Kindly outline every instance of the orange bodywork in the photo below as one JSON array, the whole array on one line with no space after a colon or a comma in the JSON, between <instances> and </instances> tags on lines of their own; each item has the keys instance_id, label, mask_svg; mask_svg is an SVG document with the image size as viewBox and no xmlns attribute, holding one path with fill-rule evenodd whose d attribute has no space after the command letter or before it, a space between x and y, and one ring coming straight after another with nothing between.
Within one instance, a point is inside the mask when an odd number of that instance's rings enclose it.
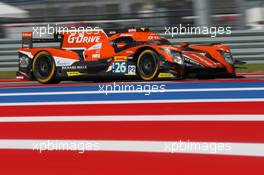
<instances>
[{"instance_id":1,"label":"orange bodywork","mask_svg":"<svg viewBox=\"0 0 264 175\"><path fill-rule=\"evenodd\" d=\"M89 63L93 63L106 62L107 69L105 72L111 71L111 64L119 59L128 60L130 65L135 66L136 60L139 52L143 51L145 49L153 50L159 57L162 67L161 71L169 71L171 70L177 73L184 73L183 68L187 70L194 67L200 70L209 69L225 69L227 74L235 74L235 70L233 65L227 62L226 58L220 52L230 52L230 47L223 45L189 45L183 48L181 45L177 46L170 44L168 40L153 32L132 30L125 32L117 33L109 35L103 29L96 30L87 32L80 32L58 33L61 38L60 43L60 48L52 48L48 47L36 48L31 48L32 44L28 44L29 47L20 48L19 53L20 57L27 57L32 60L39 52L44 51L48 52L53 57L58 68L66 66L70 68L73 64L82 64L89 65ZM28 40L32 42L32 34L29 32L23 32L22 35L23 39ZM28 67L26 71L30 71L30 67ZM189 63L189 67L184 65Z\"/></svg>"},{"instance_id":2,"label":"orange bodywork","mask_svg":"<svg viewBox=\"0 0 264 175\"><path fill-rule=\"evenodd\" d=\"M190 46L190 48L204 52L206 52L210 54L214 59L221 63L221 65L212 64L215 63L208 58L202 55L204 60L206 60L210 61L213 66L212 66L209 64L208 66L215 68L216 67L225 67L230 74L234 74L235 72L233 65L230 64L226 62L225 58L221 55L219 51L221 51L230 52L230 48L228 46L224 45L218 45L202 46L198 46L192 45L194 46ZM204 61L200 61L201 64Z\"/></svg>"}]
</instances>

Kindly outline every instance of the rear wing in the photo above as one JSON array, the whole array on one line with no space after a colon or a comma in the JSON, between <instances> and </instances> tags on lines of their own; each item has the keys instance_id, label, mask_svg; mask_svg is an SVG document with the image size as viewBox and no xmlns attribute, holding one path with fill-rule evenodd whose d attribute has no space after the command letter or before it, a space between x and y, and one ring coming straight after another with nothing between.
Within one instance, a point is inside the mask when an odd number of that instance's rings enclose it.
<instances>
[{"instance_id":1,"label":"rear wing","mask_svg":"<svg viewBox=\"0 0 264 175\"><path fill-rule=\"evenodd\" d=\"M33 33L31 32L22 32L22 48L33 48L33 44L36 43L44 43L57 42L61 42L62 40L62 35L60 34L54 34L52 38L33 38Z\"/></svg>"},{"instance_id":2,"label":"rear wing","mask_svg":"<svg viewBox=\"0 0 264 175\"><path fill-rule=\"evenodd\" d=\"M62 42L64 34L65 33L55 33L52 35L50 35L45 38L34 38L33 33L34 32L22 32L22 48L33 48L34 43L42 43L59 42L62 46ZM149 32L149 29L145 27L140 27L142 28L135 28L112 30L106 30L100 29L105 35L109 37L115 34L119 33L136 32ZM76 33L76 32L77 31L73 32Z\"/></svg>"},{"instance_id":3,"label":"rear wing","mask_svg":"<svg viewBox=\"0 0 264 175\"><path fill-rule=\"evenodd\" d=\"M150 32L150 29L146 27L134 28L136 27L132 27L130 28L123 28L114 30L110 29L108 29L104 30L107 35L110 36L114 35L115 34L120 33L135 32Z\"/></svg>"}]
</instances>

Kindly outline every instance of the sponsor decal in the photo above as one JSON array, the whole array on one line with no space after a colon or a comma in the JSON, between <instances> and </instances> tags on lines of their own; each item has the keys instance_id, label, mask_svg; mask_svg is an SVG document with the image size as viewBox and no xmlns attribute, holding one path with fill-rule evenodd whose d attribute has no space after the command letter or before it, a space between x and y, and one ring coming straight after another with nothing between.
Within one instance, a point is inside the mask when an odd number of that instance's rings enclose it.
<instances>
[{"instance_id":1,"label":"sponsor decal","mask_svg":"<svg viewBox=\"0 0 264 175\"><path fill-rule=\"evenodd\" d=\"M191 59L186 55L185 54L183 58L185 62L186 61L192 63L192 64L188 64L189 63L184 64L186 65L189 66L187 65L193 66L191 65L194 64L203 66L201 64L196 61L195 61Z\"/></svg>"},{"instance_id":2,"label":"sponsor decal","mask_svg":"<svg viewBox=\"0 0 264 175\"><path fill-rule=\"evenodd\" d=\"M128 73L125 75L136 75L136 66L134 65L128 65Z\"/></svg>"},{"instance_id":3,"label":"sponsor decal","mask_svg":"<svg viewBox=\"0 0 264 175\"><path fill-rule=\"evenodd\" d=\"M87 48L85 47L64 47L61 49L72 50L85 50Z\"/></svg>"},{"instance_id":4,"label":"sponsor decal","mask_svg":"<svg viewBox=\"0 0 264 175\"><path fill-rule=\"evenodd\" d=\"M127 60L127 56L115 56L114 59L114 61L126 61Z\"/></svg>"},{"instance_id":5,"label":"sponsor decal","mask_svg":"<svg viewBox=\"0 0 264 175\"><path fill-rule=\"evenodd\" d=\"M98 59L102 56L101 55L97 53L98 54L92 54L92 58L94 59Z\"/></svg>"},{"instance_id":6,"label":"sponsor decal","mask_svg":"<svg viewBox=\"0 0 264 175\"><path fill-rule=\"evenodd\" d=\"M125 37L123 36L128 36L128 37L133 35L131 34L123 33L125 34L120 34L120 36Z\"/></svg>"},{"instance_id":7,"label":"sponsor decal","mask_svg":"<svg viewBox=\"0 0 264 175\"><path fill-rule=\"evenodd\" d=\"M22 32L22 38L32 38L32 32Z\"/></svg>"},{"instance_id":8,"label":"sponsor decal","mask_svg":"<svg viewBox=\"0 0 264 175\"><path fill-rule=\"evenodd\" d=\"M199 59L199 61L200 61L210 66L213 66L213 64L212 64L206 60L202 58L195 54L190 54L193 56Z\"/></svg>"},{"instance_id":9,"label":"sponsor decal","mask_svg":"<svg viewBox=\"0 0 264 175\"><path fill-rule=\"evenodd\" d=\"M116 34L116 31L110 31L109 34Z\"/></svg>"},{"instance_id":10,"label":"sponsor decal","mask_svg":"<svg viewBox=\"0 0 264 175\"><path fill-rule=\"evenodd\" d=\"M71 77L74 76L80 76L82 74L80 72L76 71L70 71L72 72L67 72L67 76Z\"/></svg>"},{"instance_id":11,"label":"sponsor decal","mask_svg":"<svg viewBox=\"0 0 264 175\"><path fill-rule=\"evenodd\" d=\"M102 43L98 43L94 45L87 49L88 50L96 50L101 49L102 45Z\"/></svg>"},{"instance_id":12,"label":"sponsor decal","mask_svg":"<svg viewBox=\"0 0 264 175\"><path fill-rule=\"evenodd\" d=\"M87 66L85 65L80 65L76 66L66 66L62 67L62 70L80 70L87 69Z\"/></svg>"},{"instance_id":13,"label":"sponsor decal","mask_svg":"<svg viewBox=\"0 0 264 175\"><path fill-rule=\"evenodd\" d=\"M16 79L23 80L24 78L24 76L16 76Z\"/></svg>"},{"instance_id":14,"label":"sponsor decal","mask_svg":"<svg viewBox=\"0 0 264 175\"><path fill-rule=\"evenodd\" d=\"M84 33L71 33L68 38L68 43L95 43L93 42L99 43L100 41L101 36L85 36Z\"/></svg>"},{"instance_id":15,"label":"sponsor decal","mask_svg":"<svg viewBox=\"0 0 264 175\"><path fill-rule=\"evenodd\" d=\"M156 35L152 36L151 35L147 37L149 38L147 39L152 40L159 40L160 38L160 37Z\"/></svg>"},{"instance_id":16,"label":"sponsor decal","mask_svg":"<svg viewBox=\"0 0 264 175\"><path fill-rule=\"evenodd\" d=\"M112 65L112 69L113 73L115 73L126 74L128 71L128 66L126 61L120 61L116 62L113 62Z\"/></svg>"},{"instance_id":17,"label":"sponsor decal","mask_svg":"<svg viewBox=\"0 0 264 175\"><path fill-rule=\"evenodd\" d=\"M171 73L160 73L158 77L161 78L173 78L176 76Z\"/></svg>"},{"instance_id":18,"label":"sponsor decal","mask_svg":"<svg viewBox=\"0 0 264 175\"><path fill-rule=\"evenodd\" d=\"M128 50L127 52L126 50L126 54L133 54L134 52L135 51Z\"/></svg>"},{"instance_id":19,"label":"sponsor decal","mask_svg":"<svg viewBox=\"0 0 264 175\"><path fill-rule=\"evenodd\" d=\"M54 56L54 58L56 66L70 66L75 62L78 60L69 59L69 58L58 57Z\"/></svg>"},{"instance_id":20,"label":"sponsor decal","mask_svg":"<svg viewBox=\"0 0 264 175\"><path fill-rule=\"evenodd\" d=\"M128 29L128 32L136 32L138 30L134 29Z\"/></svg>"}]
</instances>

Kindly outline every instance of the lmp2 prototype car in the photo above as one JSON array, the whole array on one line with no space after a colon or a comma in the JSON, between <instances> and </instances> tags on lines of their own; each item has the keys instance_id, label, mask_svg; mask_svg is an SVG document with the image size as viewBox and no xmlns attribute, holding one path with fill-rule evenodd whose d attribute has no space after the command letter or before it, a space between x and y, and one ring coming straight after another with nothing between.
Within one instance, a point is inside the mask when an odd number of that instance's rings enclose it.
<instances>
[{"instance_id":1,"label":"lmp2 prototype car","mask_svg":"<svg viewBox=\"0 0 264 175\"><path fill-rule=\"evenodd\" d=\"M150 32L147 28L133 29L135 28L124 31L106 31L99 29L88 31L72 31L56 33L53 38L43 38L37 39L32 37L32 32L22 32L22 48L19 49L19 70L17 73L17 78L22 79L36 80L42 83L57 83L62 80L70 80L78 78L83 78L87 79L92 76L133 76L138 77L144 80L154 80L159 76L166 75L179 78L183 78L190 73L216 75L235 76L234 60L231 54L229 47L221 44L199 45L190 45L187 43L182 43L178 46L174 46L166 39L156 33ZM33 48L33 44L39 42L60 42L60 48L44 47L46 48Z\"/></svg>"}]
</instances>

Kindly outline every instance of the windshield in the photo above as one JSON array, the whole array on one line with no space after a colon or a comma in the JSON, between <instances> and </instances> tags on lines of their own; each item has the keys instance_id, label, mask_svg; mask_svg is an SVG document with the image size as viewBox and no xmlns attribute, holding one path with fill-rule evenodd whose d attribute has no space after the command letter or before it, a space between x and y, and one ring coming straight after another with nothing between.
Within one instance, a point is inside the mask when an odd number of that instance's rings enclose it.
<instances>
[{"instance_id":1,"label":"windshield","mask_svg":"<svg viewBox=\"0 0 264 175\"><path fill-rule=\"evenodd\" d=\"M149 45L171 45L171 43L166 39L163 39L159 40L154 40L148 41L144 44Z\"/></svg>"}]
</instances>

